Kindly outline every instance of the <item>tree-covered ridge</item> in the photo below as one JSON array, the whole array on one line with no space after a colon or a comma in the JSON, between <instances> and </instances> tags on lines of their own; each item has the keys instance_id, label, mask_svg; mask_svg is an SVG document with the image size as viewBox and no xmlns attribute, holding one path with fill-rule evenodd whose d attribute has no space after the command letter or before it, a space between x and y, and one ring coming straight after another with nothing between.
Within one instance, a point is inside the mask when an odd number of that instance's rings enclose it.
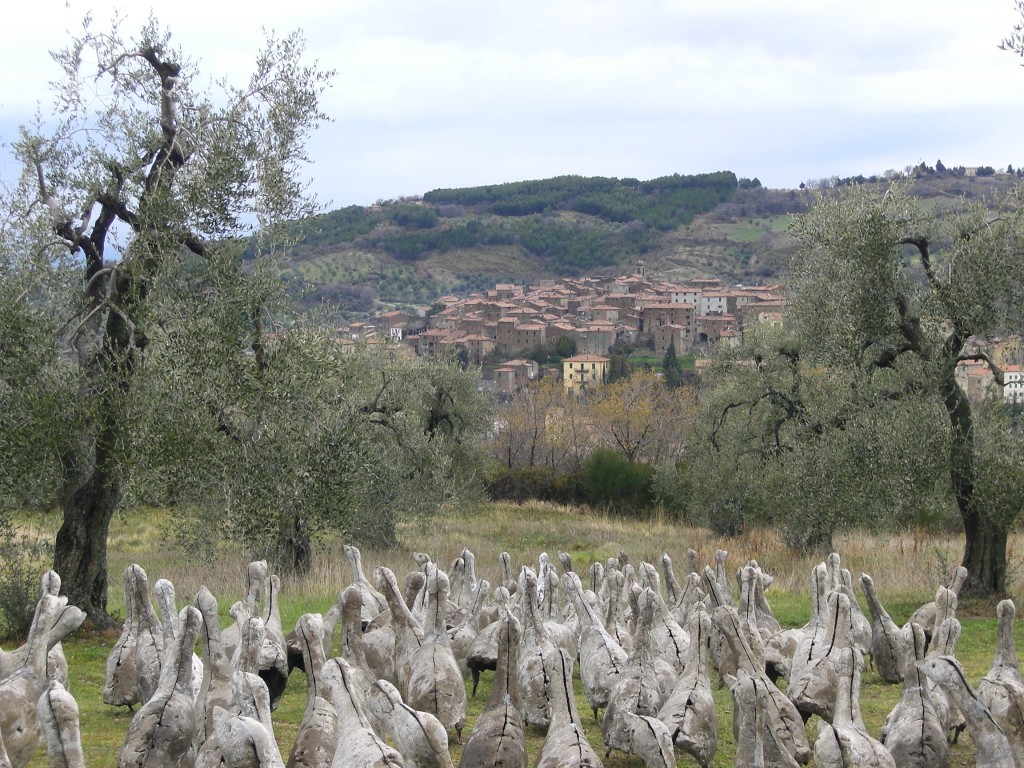
<instances>
[{"instance_id":1,"label":"tree-covered ridge","mask_svg":"<svg viewBox=\"0 0 1024 768\"><path fill-rule=\"evenodd\" d=\"M300 244L311 247L334 244L353 240L372 231L381 222L381 217L364 206L352 205L343 208L320 214L300 222L296 225L295 237Z\"/></svg>"},{"instance_id":2,"label":"tree-covered ridge","mask_svg":"<svg viewBox=\"0 0 1024 768\"><path fill-rule=\"evenodd\" d=\"M654 235L643 225L612 226L588 222L569 222L539 215L510 220L495 218L485 220L471 218L457 221L430 230L386 229L372 235L367 239L373 246L402 261L417 261L436 254L485 246L517 246L545 262L549 270L573 276L595 269L612 267L622 263L624 258L644 253L652 246Z\"/></svg>"},{"instance_id":3,"label":"tree-covered ridge","mask_svg":"<svg viewBox=\"0 0 1024 768\"><path fill-rule=\"evenodd\" d=\"M649 180L572 176L461 189L440 189L429 192L420 200L395 201L369 207L351 206L317 216L296 225L296 255L329 249L348 242L403 262L416 262L454 251L486 247L514 247L543 262L551 272L575 276L593 270L618 266L657 247L662 234L686 224L734 198L738 184L734 172L723 172L683 176L678 174Z\"/></svg>"},{"instance_id":4,"label":"tree-covered ridge","mask_svg":"<svg viewBox=\"0 0 1024 768\"><path fill-rule=\"evenodd\" d=\"M424 195L424 202L436 206L463 206L500 216L523 216L563 210L587 214L614 223L643 222L646 226L665 231L690 222L695 215L709 211L732 196L739 182L731 170L713 173L686 175L675 174L646 181L602 177L562 176L544 180L524 181L470 188L433 190Z\"/></svg>"}]
</instances>

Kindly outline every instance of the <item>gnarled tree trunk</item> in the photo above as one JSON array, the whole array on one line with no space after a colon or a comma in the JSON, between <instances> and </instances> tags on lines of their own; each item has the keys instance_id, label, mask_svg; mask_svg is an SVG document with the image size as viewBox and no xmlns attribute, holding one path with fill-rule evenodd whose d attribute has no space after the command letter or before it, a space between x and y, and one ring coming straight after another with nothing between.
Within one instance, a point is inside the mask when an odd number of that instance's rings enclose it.
<instances>
[{"instance_id":1,"label":"gnarled tree trunk","mask_svg":"<svg viewBox=\"0 0 1024 768\"><path fill-rule=\"evenodd\" d=\"M966 540L962 564L968 571L968 580L964 588L970 593L987 596L1005 594L1006 587L1007 562L1006 557L1008 533L1005 528L996 524L984 515L975 512L964 517L964 524Z\"/></svg>"},{"instance_id":2,"label":"gnarled tree trunk","mask_svg":"<svg viewBox=\"0 0 1024 768\"><path fill-rule=\"evenodd\" d=\"M124 426L124 399L130 389L136 358L145 346L145 337L136 333L122 312L107 312L105 319L97 316L91 325L92 332L98 331L104 341L95 347L86 344L75 349L83 361L83 398L89 399L95 408L90 425L85 428L77 446L64 459L65 478L61 491L63 521L56 538L54 552L54 569L61 577L62 591L72 603L85 612L92 623L101 629L117 625L107 612L108 584L107 561L107 542L110 523L123 497L123 475L113 451L121 439ZM127 281L117 279L110 293L116 302L130 310L138 293ZM87 271L86 308L102 304L95 284ZM102 261L99 250L90 261L90 272Z\"/></svg>"},{"instance_id":3,"label":"gnarled tree trunk","mask_svg":"<svg viewBox=\"0 0 1024 768\"><path fill-rule=\"evenodd\" d=\"M940 390L951 425L950 462L951 482L964 527L965 545L962 565L968 570L968 578L964 588L967 593L982 596L1004 594L1006 590L1006 555L1008 531L994 521L978 507L975 491L976 457L973 416L970 401L954 377L955 365L954 361L940 383Z\"/></svg>"},{"instance_id":4,"label":"gnarled tree trunk","mask_svg":"<svg viewBox=\"0 0 1024 768\"><path fill-rule=\"evenodd\" d=\"M312 544L309 533L304 525L300 515L296 512L284 524L281 531L278 549L278 565L286 573L303 576L309 574L312 568Z\"/></svg>"},{"instance_id":5,"label":"gnarled tree trunk","mask_svg":"<svg viewBox=\"0 0 1024 768\"><path fill-rule=\"evenodd\" d=\"M118 502L110 491L97 488L94 472L90 482L64 506L63 522L57 534L54 553L54 568L62 578L62 591L68 596L69 602L83 610L94 624L103 629L117 624L107 613L107 538L110 522Z\"/></svg>"},{"instance_id":6,"label":"gnarled tree trunk","mask_svg":"<svg viewBox=\"0 0 1024 768\"><path fill-rule=\"evenodd\" d=\"M107 449L98 441L98 445L86 450L86 454L80 457L80 470L71 473L66 483L62 500L63 522L57 533L54 552L54 568L62 579L62 592L68 596L69 602L83 610L94 625L101 628L113 627L116 623L107 613L108 580L107 571L107 541L110 523L122 496L121 483L109 473Z\"/></svg>"}]
</instances>

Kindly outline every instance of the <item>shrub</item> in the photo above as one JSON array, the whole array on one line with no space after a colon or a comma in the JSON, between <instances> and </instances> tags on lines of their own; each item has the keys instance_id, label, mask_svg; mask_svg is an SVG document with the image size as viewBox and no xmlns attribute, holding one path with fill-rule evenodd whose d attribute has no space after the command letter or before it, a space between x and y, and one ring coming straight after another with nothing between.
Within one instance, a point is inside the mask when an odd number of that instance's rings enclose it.
<instances>
[{"instance_id":1,"label":"shrub","mask_svg":"<svg viewBox=\"0 0 1024 768\"><path fill-rule=\"evenodd\" d=\"M724 499L708 508L706 523L713 533L719 536L733 537L739 535L744 529L746 523L745 514L742 503L736 499Z\"/></svg>"},{"instance_id":2,"label":"shrub","mask_svg":"<svg viewBox=\"0 0 1024 768\"><path fill-rule=\"evenodd\" d=\"M652 479L652 484L655 500L673 520L682 520L686 518L692 501L691 470L690 465L685 461L680 461L673 463L663 463L655 466Z\"/></svg>"},{"instance_id":3,"label":"shrub","mask_svg":"<svg viewBox=\"0 0 1024 768\"><path fill-rule=\"evenodd\" d=\"M655 471L652 466L639 462L629 462L617 452L609 449L595 450L583 467L583 488L589 503L594 506L602 506L621 514L636 514L651 507L655 498L653 481Z\"/></svg>"},{"instance_id":4,"label":"shrub","mask_svg":"<svg viewBox=\"0 0 1024 768\"><path fill-rule=\"evenodd\" d=\"M503 468L496 471L488 478L486 489L488 496L493 500L504 500L522 503L529 500L548 501L567 504L579 501L581 496L578 479L574 476L560 473L549 467L537 467L529 469L514 470Z\"/></svg>"},{"instance_id":5,"label":"shrub","mask_svg":"<svg viewBox=\"0 0 1024 768\"><path fill-rule=\"evenodd\" d=\"M39 599L41 574L48 568L47 563L52 561L52 544L39 536L27 539L19 534L9 520L0 520L0 638L26 638Z\"/></svg>"}]
</instances>

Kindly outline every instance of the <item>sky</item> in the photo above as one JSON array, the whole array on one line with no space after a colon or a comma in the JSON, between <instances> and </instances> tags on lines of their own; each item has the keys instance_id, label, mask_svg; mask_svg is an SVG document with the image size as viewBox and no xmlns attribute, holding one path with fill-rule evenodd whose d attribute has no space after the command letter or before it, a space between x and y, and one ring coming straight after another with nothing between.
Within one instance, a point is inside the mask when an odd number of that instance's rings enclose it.
<instances>
[{"instance_id":1,"label":"sky","mask_svg":"<svg viewBox=\"0 0 1024 768\"><path fill-rule=\"evenodd\" d=\"M321 106L331 117L309 144L311 188L328 209L423 193L432 189L483 185L569 174L641 178L729 170L777 189L832 176L871 175L916 164L1024 166L1024 60L997 48L1021 17L1012 0L863 0L857 4L801 0L252 0L240 3L177 0L159 7L156 14L187 54L199 60L204 71L244 83L267 30L305 32L310 59L337 72ZM49 98L48 84L58 73L47 51L63 46L88 12L100 23L120 12L129 31L142 26L152 9L144 2L34 0L6 9L0 31L0 141L8 142ZM14 172L9 154L0 149L0 175Z\"/></svg>"}]
</instances>

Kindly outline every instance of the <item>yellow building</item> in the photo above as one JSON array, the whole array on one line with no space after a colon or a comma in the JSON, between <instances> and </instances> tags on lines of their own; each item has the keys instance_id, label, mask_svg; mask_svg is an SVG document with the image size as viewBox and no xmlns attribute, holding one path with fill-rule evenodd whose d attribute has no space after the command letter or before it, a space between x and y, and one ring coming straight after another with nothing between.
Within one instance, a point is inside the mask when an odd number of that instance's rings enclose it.
<instances>
[{"instance_id":1,"label":"yellow building","mask_svg":"<svg viewBox=\"0 0 1024 768\"><path fill-rule=\"evenodd\" d=\"M563 383L567 393L582 390L589 386L600 386L606 382L611 359L603 356L590 354L582 354L563 359Z\"/></svg>"}]
</instances>

